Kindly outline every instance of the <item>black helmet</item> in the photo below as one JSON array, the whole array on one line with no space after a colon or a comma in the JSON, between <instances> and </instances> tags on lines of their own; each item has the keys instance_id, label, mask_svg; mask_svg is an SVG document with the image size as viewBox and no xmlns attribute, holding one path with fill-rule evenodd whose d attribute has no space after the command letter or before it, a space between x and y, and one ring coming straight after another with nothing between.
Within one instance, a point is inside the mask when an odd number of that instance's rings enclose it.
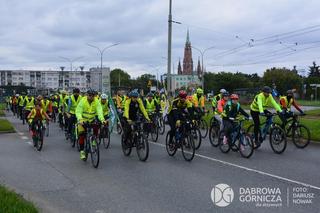
<instances>
[{"instance_id":1,"label":"black helmet","mask_svg":"<svg viewBox=\"0 0 320 213\"><path fill-rule=\"evenodd\" d=\"M267 93L271 93L272 91L272 89L268 86L264 86L262 90L263 92Z\"/></svg>"},{"instance_id":2,"label":"black helmet","mask_svg":"<svg viewBox=\"0 0 320 213\"><path fill-rule=\"evenodd\" d=\"M153 97L154 96L153 93L149 92L147 95L147 97Z\"/></svg>"},{"instance_id":3,"label":"black helmet","mask_svg":"<svg viewBox=\"0 0 320 213\"><path fill-rule=\"evenodd\" d=\"M80 93L80 89L78 88L74 88L73 91L73 93Z\"/></svg>"},{"instance_id":4,"label":"black helmet","mask_svg":"<svg viewBox=\"0 0 320 213\"><path fill-rule=\"evenodd\" d=\"M222 97L228 97L229 96L229 92L225 91L227 92L223 92L222 95Z\"/></svg>"},{"instance_id":5,"label":"black helmet","mask_svg":"<svg viewBox=\"0 0 320 213\"><path fill-rule=\"evenodd\" d=\"M91 89L90 88L87 92L87 95L95 95L95 91Z\"/></svg>"}]
</instances>

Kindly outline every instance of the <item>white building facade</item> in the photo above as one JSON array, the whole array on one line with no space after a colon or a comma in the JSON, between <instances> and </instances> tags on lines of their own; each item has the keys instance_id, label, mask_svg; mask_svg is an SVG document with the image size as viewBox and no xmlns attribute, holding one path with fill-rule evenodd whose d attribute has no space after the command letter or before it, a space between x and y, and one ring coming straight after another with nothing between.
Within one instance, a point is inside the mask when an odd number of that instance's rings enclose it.
<instances>
[{"instance_id":1,"label":"white building facade","mask_svg":"<svg viewBox=\"0 0 320 213\"><path fill-rule=\"evenodd\" d=\"M171 74L171 85L172 91L174 91L183 87L187 88L190 87L194 87L201 86L201 82L197 75L187 75L175 74Z\"/></svg>"},{"instance_id":2,"label":"white building facade","mask_svg":"<svg viewBox=\"0 0 320 213\"><path fill-rule=\"evenodd\" d=\"M108 80L110 85L110 68L103 68L101 73L101 68L92 68L88 71L59 71L55 70L53 71L49 70L47 71L25 70L0 70L0 85L3 86L10 85L15 86L22 85L29 86L37 88L46 89L51 89L55 90L62 89L71 90L76 87L80 89L81 91L85 91L89 88L99 91L103 91L103 84L105 85L107 84L102 82ZM102 78L104 75L104 79Z\"/></svg>"}]
</instances>

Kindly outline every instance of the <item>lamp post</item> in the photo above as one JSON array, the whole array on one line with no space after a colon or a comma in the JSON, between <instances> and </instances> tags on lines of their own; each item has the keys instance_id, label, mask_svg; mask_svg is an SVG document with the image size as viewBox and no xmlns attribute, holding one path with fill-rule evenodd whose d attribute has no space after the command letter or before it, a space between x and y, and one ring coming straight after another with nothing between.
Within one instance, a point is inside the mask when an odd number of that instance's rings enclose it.
<instances>
[{"instance_id":1,"label":"lamp post","mask_svg":"<svg viewBox=\"0 0 320 213\"><path fill-rule=\"evenodd\" d=\"M73 67L73 62L75 62L75 61L80 59L84 57L83 56L71 59L72 58L70 58L59 56L60 58L65 60L69 62L70 64L70 71L72 71Z\"/></svg>"},{"instance_id":2,"label":"lamp post","mask_svg":"<svg viewBox=\"0 0 320 213\"><path fill-rule=\"evenodd\" d=\"M121 43L116 43L105 47L102 49L94 45L87 43L87 45L98 50L100 54L100 66L101 74L100 78L102 81L102 77L103 61L103 55L106 50L112 47L120 44ZM101 89L102 91L102 86L101 84L101 88L99 84L100 91Z\"/></svg>"},{"instance_id":3,"label":"lamp post","mask_svg":"<svg viewBox=\"0 0 320 213\"><path fill-rule=\"evenodd\" d=\"M192 47L192 48L198 51L201 55L201 60L202 60L201 64L202 68L201 67L202 74L201 79L202 77L202 87L204 91L204 62L203 57L204 59L204 54L209 50L214 48L214 46L209 47L203 50L200 49L193 46Z\"/></svg>"}]
</instances>

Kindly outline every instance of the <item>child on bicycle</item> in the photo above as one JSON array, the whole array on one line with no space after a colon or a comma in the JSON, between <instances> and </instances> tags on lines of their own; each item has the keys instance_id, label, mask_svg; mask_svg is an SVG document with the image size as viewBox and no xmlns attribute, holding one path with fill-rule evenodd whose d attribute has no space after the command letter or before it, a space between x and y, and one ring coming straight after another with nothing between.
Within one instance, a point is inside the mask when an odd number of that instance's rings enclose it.
<instances>
[{"instance_id":1,"label":"child on bicycle","mask_svg":"<svg viewBox=\"0 0 320 213\"><path fill-rule=\"evenodd\" d=\"M35 107L32 109L27 118L30 126L30 128L32 132L32 136L33 138L36 134L35 130L35 126L36 122L40 120L42 121L46 120L47 122L51 120L50 119L46 112L44 111L42 107L42 104L39 100L37 103L36 101Z\"/></svg>"},{"instance_id":2,"label":"child on bicycle","mask_svg":"<svg viewBox=\"0 0 320 213\"><path fill-rule=\"evenodd\" d=\"M239 96L236 94L232 94L230 97L230 99L226 104L224 108L224 110L222 114L223 122L223 126L224 126L223 130L225 134L224 138L223 139L223 143L226 144L228 139L230 139L230 136L232 132L236 125L234 121L235 118L238 117L239 114L241 114L247 118L248 119L249 119L249 115L241 108L239 101Z\"/></svg>"}]
</instances>

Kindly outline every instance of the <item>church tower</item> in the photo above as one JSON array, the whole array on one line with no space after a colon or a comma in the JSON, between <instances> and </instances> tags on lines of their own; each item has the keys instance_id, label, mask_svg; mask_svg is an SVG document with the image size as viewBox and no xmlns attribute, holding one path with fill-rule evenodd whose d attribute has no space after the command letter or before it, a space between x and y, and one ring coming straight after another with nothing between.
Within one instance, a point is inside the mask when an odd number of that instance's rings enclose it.
<instances>
[{"instance_id":1,"label":"church tower","mask_svg":"<svg viewBox=\"0 0 320 213\"><path fill-rule=\"evenodd\" d=\"M187 37L185 45L184 55L183 64L183 70L182 74L187 75L192 75L193 71L193 67L192 52L191 44L189 36L189 29L187 32Z\"/></svg>"}]
</instances>

